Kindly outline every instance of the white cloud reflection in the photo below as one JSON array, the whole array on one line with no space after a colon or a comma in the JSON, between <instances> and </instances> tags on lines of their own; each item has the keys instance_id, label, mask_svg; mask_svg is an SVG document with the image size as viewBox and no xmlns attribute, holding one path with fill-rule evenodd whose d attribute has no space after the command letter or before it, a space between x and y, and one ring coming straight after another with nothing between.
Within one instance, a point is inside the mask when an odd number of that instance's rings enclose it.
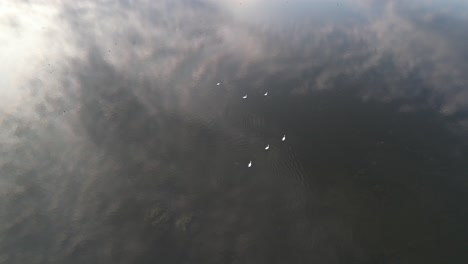
<instances>
[{"instance_id":1,"label":"white cloud reflection","mask_svg":"<svg viewBox=\"0 0 468 264\"><path fill-rule=\"evenodd\" d=\"M263 83L271 76L283 76L287 78L300 78L304 81L291 91L331 88L334 79L341 75L358 76L380 66L385 57L395 63L393 71L387 78L406 78L417 73L424 83L426 92L432 93L440 105L435 106L445 113L453 113L466 108L464 85L468 82L463 74L466 70L465 49L456 38L467 32L460 25L466 24L467 16L447 14L447 10L434 9L440 5L411 5L396 1L381 3L377 1L345 1L337 5L320 1L243 1L243 7L236 1L143 1L136 3L124 1L110 3L98 1L81 1L77 3L47 2L8 4L2 10L5 14L2 24L2 37L13 39L2 50L2 58L9 63L0 71L9 89L2 89L3 98L11 98L20 85L16 80L32 79L46 62L66 63L64 59L72 57L84 59L92 48L118 71L151 79L163 86L170 86L179 96L176 106L184 108L191 102L189 90L198 85L205 85L222 76L222 81L228 84L257 70L263 74L251 78ZM387 80L385 91L369 87L364 93L365 98L376 96L396 99L414 94L411 88L403 88L391 80ZM439 29L431 25L439 18L450 30ZM238 10L250 9L248 16ZM301 78L306 70L310 78ZM29 16L14 16L30 12ZM230 75L225 74L228 66ZM44 81L52 78L40 78Z\"/></svg>"}]
</instances>

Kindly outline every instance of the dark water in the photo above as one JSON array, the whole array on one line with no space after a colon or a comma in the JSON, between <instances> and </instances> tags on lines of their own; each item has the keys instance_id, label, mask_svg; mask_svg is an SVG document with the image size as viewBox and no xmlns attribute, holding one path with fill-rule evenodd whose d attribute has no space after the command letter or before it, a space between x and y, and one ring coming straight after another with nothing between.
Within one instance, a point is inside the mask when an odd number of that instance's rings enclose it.
<instances>
[{"instance_id":1,"label":"dark water","mask_svg":"<svg viewBox=\"0 0 468 264\"><path fill-rule=\"evenodd\" d=\"M464 1L399 1L245 0L237 1L193 0L121 1L7 1L0 3L0 251L0 263L370 263L468 263L468 4Z\"/></svg>"}]
</instances>

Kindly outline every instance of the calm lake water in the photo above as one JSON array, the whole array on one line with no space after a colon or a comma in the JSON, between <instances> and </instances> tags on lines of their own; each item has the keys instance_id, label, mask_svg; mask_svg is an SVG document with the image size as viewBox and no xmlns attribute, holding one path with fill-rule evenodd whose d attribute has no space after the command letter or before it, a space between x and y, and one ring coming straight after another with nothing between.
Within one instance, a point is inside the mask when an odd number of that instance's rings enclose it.
<instances>
[{"instance_id":1,"label":"calm lake water","mask_svg":"<svg viewBox=\"0 0 468 264\"><path fill-rule=\"evenodd\" d=\"M468 263L468 2L459 0L410 1L344 0L218 0L22 1L1 1L0 7L0 264L66 263L264 264L285 263L363 264L386 263L410 264Z\"/></svg>"}]
</instances>

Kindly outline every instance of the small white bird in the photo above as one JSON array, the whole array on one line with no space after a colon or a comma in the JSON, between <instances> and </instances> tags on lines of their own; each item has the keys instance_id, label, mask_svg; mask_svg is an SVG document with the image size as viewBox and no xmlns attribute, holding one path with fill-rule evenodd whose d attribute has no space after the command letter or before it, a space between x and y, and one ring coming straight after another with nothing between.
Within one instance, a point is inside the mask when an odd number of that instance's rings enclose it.
<instances>
[{"instance_id":1,"label":"small white bird","mask_svg":"<svg viewBox=\"0 0 468 264\"><path fill-rule=\"evenodd\" d=\"M241 98L246 99L247 97L247 95L245 95Z\"/></svg>"},{"instance_id":2,"label":"small white bird","mask_svg":"<svg viewBox=\"0 0 468 264\"><path fill-rule=\"evenodd\" d=\"M252 161L251 160L248 164L249 169L252 165Z\"/></svg>"},{"instance_id":3,"label":"small white bird","mask_svg":"<svg viewBox=\"0 0 468 264\"><path fill-rule=\"evenodd\" d=\"M265 91L264 96L267 96L268 94L268 92L266 92Z\"/></svg>"},{"instance_id":4,"label":"small white bird","mask_svg":"<svg viewBox=\"0 0 468 264\"><path fill-rule=\"evenodd\" d=\"M283 135L282 140L283 141L287 140L286 139L286 135Z\"/></svg>"},{"instance_id":5,"label":"small white bird","mask_svg":"<svg viewBox=\"0 0 468 264\"><path fill-rule=\"evenodd\" d=\"M265 148L265 150L268 150L270 147L270 145L267 145Z\"/></svg>"},{"instance_id":6,"label":"small white bird","mask_svg":"<svg viewBox=\"0 0 468 264\"><path fill-rule=\"evenodd\" d=\"M217 85L218 86L221 84L218 82Z\"/></svg>"}]
</instances>

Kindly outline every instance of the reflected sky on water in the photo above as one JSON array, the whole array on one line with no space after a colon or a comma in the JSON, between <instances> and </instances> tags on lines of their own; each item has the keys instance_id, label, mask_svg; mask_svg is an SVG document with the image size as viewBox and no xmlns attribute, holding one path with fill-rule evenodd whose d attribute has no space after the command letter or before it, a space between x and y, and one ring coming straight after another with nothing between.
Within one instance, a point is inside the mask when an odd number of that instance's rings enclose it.
<instances>
[{"instance_id":1,"label":"reflected sky on water","mask_svg":"<svg viewBox=\"0 0 468 264\"><path fill-rule=\"evenodd\" d=\"M468 259L467 201L468 145L468 4L463 1L397 1L251 0L71 1L5 1L0 7L0 263L416 263L462 263Z\"/></svg>"}]
</instances>

